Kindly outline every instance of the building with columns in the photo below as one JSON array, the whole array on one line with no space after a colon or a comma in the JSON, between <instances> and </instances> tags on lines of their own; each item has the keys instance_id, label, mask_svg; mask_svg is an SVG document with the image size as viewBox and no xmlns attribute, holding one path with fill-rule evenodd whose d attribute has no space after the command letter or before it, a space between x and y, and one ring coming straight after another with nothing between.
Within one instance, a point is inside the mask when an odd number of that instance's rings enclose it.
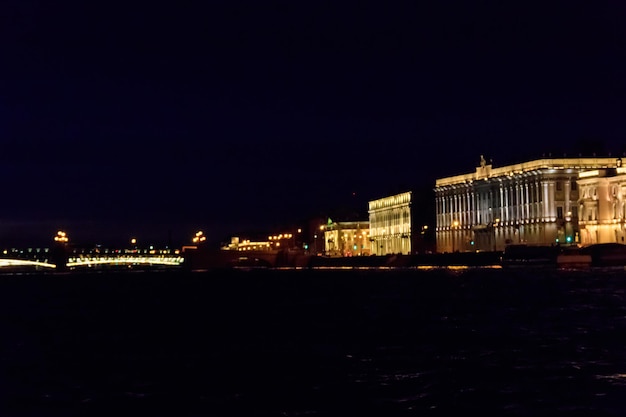
<instances>
[{"instance_id":1,"label":"building with columns","mask_svg":"<svg viewBox=\"0 0 626 417\"><path fill-rule=\"evenodd\" d=\"M578 179L579 193L578 205L580 236L581 244L585 245L599 243L618 243L625 244L626 232L626 167L622 167L620 162L616 169L603 169L581 172Z\"/></svg>"},{"instance_id":2,"label":"building with columns","mask_svg":"<svg viewBox=\"0 0 626 417\"><path fill-rule=\"evenodd\" d=\"M332 257L361 256L370 256L370 244L369 225L368 221L347 221L345 222L331 222L325 226L324 230L325 248L325 254Z\"/></svg>"},{"instance_id":3,"label":"building with columns","mask_svg":"<svg viewBox=\"0 0 626 417\"><path fill-rule=\"evenodd\" d=\"M412 231L412 192L406 192L372 201L368 201L371 248L372 254L378 255L397 254L411 254L413 239L415 235Z\"/></svg>"},{"instance_id":4,"label":"building with columns","mask_svg":"<svg viewBox=\"0 0 626 417\"><path fill-rule=\"evenodd\" d=\"M579 214L579 192L577 180L580 173L595 170L616 168L622 161L615 158L572 158L542 159L495 168L481 156L481 162L474 172L436 180L435 188L436 210L436 239L438 252L503 250L507 244L516 243L538 244L575 243L581 242L578 218Z\"/></svg>"}]
</instances>

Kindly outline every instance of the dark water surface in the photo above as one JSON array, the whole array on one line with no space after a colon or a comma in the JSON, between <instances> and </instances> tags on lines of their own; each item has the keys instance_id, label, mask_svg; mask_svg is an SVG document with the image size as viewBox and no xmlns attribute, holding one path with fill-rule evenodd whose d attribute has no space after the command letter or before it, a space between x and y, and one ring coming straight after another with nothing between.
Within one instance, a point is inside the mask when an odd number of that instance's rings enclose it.
<instances>
[{"instance_id":1,"label":"dark water surface","mask_svg":"<svg viewBox=\"0 0 626 417\"><path fill-rule=\"evenodd\" d=\"M214 273L155 272L66 275L0 275L0 416L401 416L495 415L500 416L626 416L626 270L581 271L472 269L468 270L340 271L237 271Z\"/></svg>"}]
</instances>

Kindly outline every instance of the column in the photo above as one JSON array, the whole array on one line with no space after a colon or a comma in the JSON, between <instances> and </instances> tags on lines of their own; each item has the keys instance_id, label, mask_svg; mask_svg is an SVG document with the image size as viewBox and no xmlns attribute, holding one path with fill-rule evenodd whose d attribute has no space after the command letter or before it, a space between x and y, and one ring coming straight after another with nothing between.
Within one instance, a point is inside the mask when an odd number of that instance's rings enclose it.
<instances>
[{"instance_id":1,"label":"column","mask_svg":"<svg viewBox=\"0 0 626 417\"><path fill-rule=\"evenodd\" d=\"M500 190L500 200L501 214L503 218L501 220L505 221L504 217L505 217L504 213L505 213L506 202L505 201L505 189L504 191L505 185L506 184L500 183L499 192Z\"/></svg>"},{"instance_id":2,"label":"column","mask_svg":"<svg viewBox=\"0 0 626 417\"><path fill-rule=\"evenodd\" d=\"M470 198L470 189L466 185L465 190L465 224L468 225L472 224L472 208Z\"/></svg>"},{"instance_id":3,"label":"column","mask_svg":"<svg viewBox=\"0 0 626 417\"><path fill-rule=\"evenodd\" d=\"M524 197L524 206L526 209L524 213L524 220L528 220L530 216L530 195L528 192L528 184L526 181L524 184L524 192L525 190Z\"/></svg>"},{"instance_id":4,"label":"column","mask_svg":"<svg viewBox=\"0 0 626 417\"><path fill-rule=\"evenodd\" d=\"M536 208L535 220L539 221L542 219L543 215L543 204L541 196L542 194L541 184L538 178L535 182L535 186Z\"/></svg>"},{"instance_id":5,"label":"column","mask_svg":"<svg viewBox=\"0 0 626 417\"><path fill-rule=\"evenodd\" d=\"M522 208L521 187L519 182L516 182L515 188L516 190L516 208L515 221L518 222L521 220L522 214L521 215L522 209Z\"/></svg>"},{"instance_id":6,"label":"column","mask_svg":"<svg viewBox=\"0 0 626 417\"><path fill-rule=\"evenodd\" d=\"M548 195L550 203L549 206L549 217L552 218L556 218L556 204L555 199L556 185L555 181L548 181Z\"/></svg>"},{"instance_id":7,"label":"column","mask_svg":"<svg viewBox=\"0 0 626 417\"><path fill-rule=\"evenodd\" d=\"M543 209L541 215L542 219L547 220L545 219L549 217L550 211L549 185L547 181L543 181L541 182L542 188L542 201Z\"/></svg>"},{"instance_id":8,"label":"column","mask_svg":"<svg viewBox=\"0 0 626 417\"><path fill-rule=\"evenodd\" d=\"M565 181L564 186L564 195L565 203L564 212L564 216L568 216L567 215L568 212L572 211L570 198L571 192L571 181L568 177L567 181Z\"/></svg>"},{"instance_id":9,"label":"column","mask_svg":"<svg viewBox=\"0 0 626 417\"><path fill-rule=\"evenodd\" d=\"M442 227L445 227L447 222L447 209L448 211L447 197L445 191L442 196Z\"/></svg>"},{"instance_id":10,"label":"column","mask_svg":"<svg viewBox=\"0 0 626 417\"><path fill-rule=\"evenodd\" d=\"M436 226L437 228L440 227L441 222L440 221L441 206L440 197L440 193L437 193L436 208Z\"/></svg>"},{"instance_id":11,"label":"column","mask_svg":"<svg viewBox=\"0 0 626 417\"><path fill-rule=\"evenodd\" d=\"M477 212L476 201L476 195L474 190L472 188L471 194L471 198L472 216L472 224L476 225L477 224L478 224Z\"/></svg>"}]
</instances>

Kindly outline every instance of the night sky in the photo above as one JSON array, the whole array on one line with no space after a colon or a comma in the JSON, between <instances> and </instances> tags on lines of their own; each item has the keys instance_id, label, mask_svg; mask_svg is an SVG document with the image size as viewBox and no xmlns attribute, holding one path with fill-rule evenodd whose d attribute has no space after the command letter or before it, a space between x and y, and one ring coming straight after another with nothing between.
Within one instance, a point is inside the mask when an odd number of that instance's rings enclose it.
<instances>
[{"instance_id":1,"label":"night sky","mask_svg":"<svg viewBox=\"0 0 626 417\"><path fill-rule=\"evenodd\" d=\"M622 155L626 148L626 4L622 1L489 2L453 1L412 2L336 1L61 2L26 0L5 0L0 7L0 170L4 187L0 216L0 242L49 242L58 228L66 229L74 241L126 241L133 235L144 241L184 243L200 228L213 240L252 230L276 230L314 216L330 215L340 208L356 209L367 219L367 201L410 189L433 189L435 178L471 172L482 154L496 166L546 155Z\"/></svg>"}]
</instances>

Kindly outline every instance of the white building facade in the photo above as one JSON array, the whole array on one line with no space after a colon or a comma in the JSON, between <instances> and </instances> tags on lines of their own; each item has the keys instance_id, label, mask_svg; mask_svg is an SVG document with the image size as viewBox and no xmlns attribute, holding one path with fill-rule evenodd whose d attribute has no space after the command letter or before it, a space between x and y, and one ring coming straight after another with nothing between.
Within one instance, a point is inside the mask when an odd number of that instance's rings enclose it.
<instances>
[{"instance_id":1,"label":"white building facade","mask_svg":"<svg viewBox=\"0 0 626 417\"><path fill-rule=\"evenodd\" d=\"M579 173L599 169L616 168L621 161L615 158L576 158L542 159L496 168L487 164L481 155L481 163L475 172L436 180L435 190L436 206L436 239L438 252L473 251L501 251L508 244L515 243L538 244L576 243L581 241L578 219L579 211L579 193L577 180Z\"/></svg>"},{"instance_id":2,"label":"white building facade","mask_svg":"<svg viewBox=\"0 0 626 417\"><path fill-rule=\"evenodd\" d=\"M368 256L372 253L370 251L371 243L370 245L369 223L366 221L350 221L346 222L332 222L325 227L324 235L325 241L325 255L333 257Z\"/></svg>"},{"instance_id":3,"label":"white building facade","mask_svg":"<svg viewBox=\"0 0 626 417\"><path fill-rule=\"evenodd\" d=\"M626 167L619 166L615 169L605 169L582 172L578 181L580 198L578 204L581 244L586 245L600 243L617 243L626 244Z\"/></svg>"},{"instance_id":4,"label":"white building facade","mask_svg":"<svg viewBox=\"0 0 626 417\"><path fill-rule=\"evenodd\" d=\"M371 201L368 203L371 249L372 254L378 255L397 254L410 254L412 249L412 192L408 191L403 193Z\"/></svg>"}]
</instances>

